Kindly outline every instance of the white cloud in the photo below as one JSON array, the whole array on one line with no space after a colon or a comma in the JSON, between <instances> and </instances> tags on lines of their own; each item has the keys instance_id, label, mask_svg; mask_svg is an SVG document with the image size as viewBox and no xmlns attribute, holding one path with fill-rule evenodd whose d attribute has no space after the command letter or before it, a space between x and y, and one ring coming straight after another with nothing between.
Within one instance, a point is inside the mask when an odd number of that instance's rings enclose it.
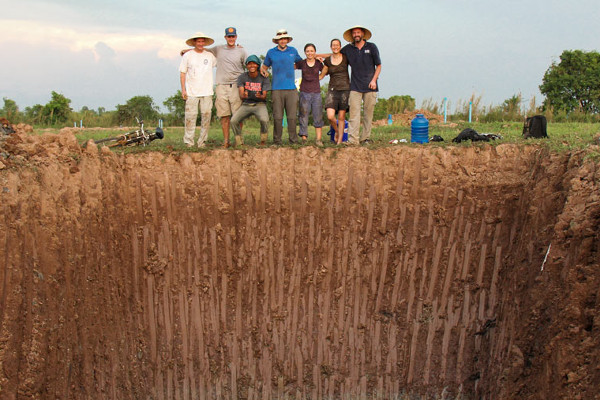
<instances>
[{"instance_id":1,"label":"white cloud","mask_svg":"<svg viewBox=\"0 0 600 400\"><path fill-rule=\"evenodd\" d=\"M97 58L101 57L97 52L97 47L100 43L116 52L153 51L159 58L168 59L178 59L180 49L185 46L184 39L175 37L168 34L138 31L116 33L112 32L92 31L81 31L52 24L22 20L0 20L0 25L3 29L3 33L0 37L0 43L18 43L24 45L49 45L66 48L74 52L89 50L94 51Z\"/></svg>"}]
</instances>

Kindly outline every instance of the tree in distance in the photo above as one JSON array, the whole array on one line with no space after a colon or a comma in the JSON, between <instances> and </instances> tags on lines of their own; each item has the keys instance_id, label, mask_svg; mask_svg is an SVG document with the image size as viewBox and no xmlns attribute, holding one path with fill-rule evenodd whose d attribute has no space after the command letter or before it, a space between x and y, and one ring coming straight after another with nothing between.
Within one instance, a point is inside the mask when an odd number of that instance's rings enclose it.
<instances>
[{"instance_id":1,"label":"tree in distance","mask_svg":"<svg viewBox=\"0 0 600 400\"><path fill-rule=\"evenodd\" d=\"M128 100L125 105L117 105L117 116L119 124L131 124L135 123L135 118L137 117L147 121L156 120L158 117L158 108L155 104L151 96L146 95L144 96L135 96Z\"/></svg>"},{"instance_id":2,"label":"tree in distance","mask_svg":"<svg viewBox=\"0 0 600 400\"><path fill-rule=\"evenodd\" d=\"M575 111L579 111L585 114L599 113L600 107L600 53L593 51L587 52L580 50L566 50L561 54L559 63L553 63L544 74L542 83L539 87L541 92L546 98L544 102L544 108L552 108L556 110L563 110L568 113Z\"/></svg>"}]
</instances>

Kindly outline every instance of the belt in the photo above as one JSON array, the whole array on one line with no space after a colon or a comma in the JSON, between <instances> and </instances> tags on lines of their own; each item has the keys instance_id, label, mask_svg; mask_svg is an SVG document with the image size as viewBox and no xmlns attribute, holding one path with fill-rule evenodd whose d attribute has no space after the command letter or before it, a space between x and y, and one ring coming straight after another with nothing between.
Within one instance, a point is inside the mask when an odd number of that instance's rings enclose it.
<instances>
[{"instance_id":1,"label":"belt","mask_svg":"<svg viewBox=\"0 0 600 400\"><path fill-rule=\"evenodd\" d=\"M224 86L234 87L236 84L233 84L234 83L230 84L219 84L217 85Z\"/></svg>"}]
</instances>

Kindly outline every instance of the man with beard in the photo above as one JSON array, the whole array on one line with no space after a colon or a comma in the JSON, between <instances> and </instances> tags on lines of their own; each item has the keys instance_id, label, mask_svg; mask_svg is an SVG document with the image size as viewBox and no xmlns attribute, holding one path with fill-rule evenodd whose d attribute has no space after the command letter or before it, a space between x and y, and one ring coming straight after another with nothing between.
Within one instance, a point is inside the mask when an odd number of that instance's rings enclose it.
<instances>
[{"instance_id":1,"label":"man with beard","mask_svg":"<svg viewBox=\"0 0 600 400\"><path fill-rule=\"evenodd\" d=\"M372 36L369 30L361 26L355 26L345 31L343 36L346 41L351 42L342 48L341 53L345 55L351 68L351 73L349 103L350 112L349 125L349 143L354 144L369 144L372 124L373 113L377 98L378 86L377 80L381 71L381 61L377 46L373 43L367 41ZM363 105L364 112L362 133L359 135L361 120L361 105Z\"/></svg>"}]
</instances>

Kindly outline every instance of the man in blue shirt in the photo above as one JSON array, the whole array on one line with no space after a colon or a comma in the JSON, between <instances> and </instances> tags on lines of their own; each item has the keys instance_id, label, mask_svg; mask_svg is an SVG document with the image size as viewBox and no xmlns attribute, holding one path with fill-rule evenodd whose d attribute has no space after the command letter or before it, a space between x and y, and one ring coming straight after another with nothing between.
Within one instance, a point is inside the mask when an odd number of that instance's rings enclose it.
<instances>
[{"instance_id":1,"label":"man in blue shirt","mask_svg":"<svg viewBox=\"0 0 600 400\"><path fill-rule=\"evenodd\" d=\"M284 109L287 116L289 140L292 144L299 142L296 129L298 99L298 95L295 84L295 63L302 60L296 49L287 44L294 39L284 30L279 30L276 35L272 40L277 46L269 50L261 67L261 74L268 78L268 67L272 68L272 98L274 125L273 136L273 142L279 146L282 142L283 121Z\"/></svg>"},{"instance_id":2,"label":"man in blue shirt","mask_svg":"<svg viewBox=\"0 0 600 400\"><path fill-rule=\"evenodd\" d=\"M345 31L343 36L346 41L351 42L342 48L341 53L345 55L351 68L351 76L349 102L350 113L349 124L349 142L353 144L369 144L372 124L373 112L377 98L378 86L377 80L381 71L381 62L378 49L375 44L367 41L372 36L369 30L361 26L355 26ZM361 104L364 110L363 125L363 130L359 137L359 130L361 122Z\"/></svg>"}]
</instances>

